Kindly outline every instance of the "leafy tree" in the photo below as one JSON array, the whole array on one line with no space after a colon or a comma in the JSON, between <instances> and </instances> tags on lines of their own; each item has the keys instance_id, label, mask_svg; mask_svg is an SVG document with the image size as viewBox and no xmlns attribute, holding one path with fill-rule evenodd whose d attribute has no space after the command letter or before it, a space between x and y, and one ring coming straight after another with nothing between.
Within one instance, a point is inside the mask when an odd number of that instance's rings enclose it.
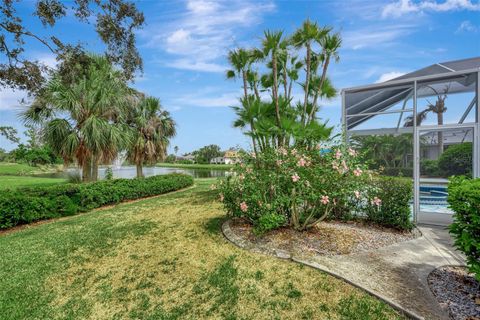
<instances>
[{"instance_id":1,"label":"leafy tree","mask_svg":"<svg viewBox=\"0 0 480 320\"><path fill-rule=\"evenodd\" d=\"M122 127L122 118L125 113L127 97L132 94L132 90L128 88L120 71L115 69L106 57L93 55L89 58L93 62L85 69L83 77L78 77L73 83L65 83L60 74L56 73L41 90L41 95L37 95L35 101L23 114L26 123L43 123L44 127L43 137L47 145L64 160L65 164L75 160L82 169L82 177L84 181L98 180L98 164L111 162L128 141L125 131Z\"/></svg>"},{"instance_id":2,"label":"leafy tree","mask_svg":"<svg viewBox=\"0 0 480 320\"><path fill-rule=\"evenodd\" d=\"M198 163L204 164L206 163L210 163L210 160L216 157L220 157L224 155L221 151L220 147L217 145L211 144L213 145L208 145L203 147L198 150L197 150L192 153L195 157L195 161Z\"/></svg>"},{"instance_id":3,"label":"leafy tree","mask_svg":"<svg viewBox=\"0 0 480 320\"><path fill-rule=\"evenodd\" d=\"M146 162L152 164L156 162L164 160L169 142L170 138L174 137L176 133L175 124L168 111L162 109L159 99L152 97L141 98L137 105L130 109L127 119L127 123L130 128L131 136L131 140L127 150L127 158L136 164L137 177L143 177L143 166Z\"/></svg>"},{"instance_id":4,"label":"leafy tree","mask_svg":"<svg viewBox=\"0 0 480 320\"><path fill-rule=\"evenodd\" d=\"M88 24L93 22L96 31L101 40L106 46L106 57L121 68L126 79L133 79L134 73L142 68L142 60L136 46L136 39L135 32L144 25L144 15L139 11L134 3L127 0L79 0L68 2L57 0L37 0L33 14L29 16L29 19L37 18L46 30L51 30L51 36L42 36L37 30L29 28L27 24L18 13L15 7L17 1L3 0L0 4L0 71L0 87L11 87L35 92L40 89L45 80L45 75L49 68L44 64L26 57L25 52L26 47L32 42L39 43L55 55L58 61L63 61L62 72L69 73L71 68L88 56L82 44L66 42L53 35L53 29L58 21L67 16L74 17L81 22Z\"/></svg>"},{"instance_id":5,"label":"leafy tree","mask_svg":"<svg viewBox=\"0 0 480 320\"><path fill-rule=\"evenodd\" d=\"M6 139L14 143L18 143L19 141L19 139L17 135L18 134L17 130L10 126L0 126L0 135L4 136Z\"/></svg>"}]
</instances>

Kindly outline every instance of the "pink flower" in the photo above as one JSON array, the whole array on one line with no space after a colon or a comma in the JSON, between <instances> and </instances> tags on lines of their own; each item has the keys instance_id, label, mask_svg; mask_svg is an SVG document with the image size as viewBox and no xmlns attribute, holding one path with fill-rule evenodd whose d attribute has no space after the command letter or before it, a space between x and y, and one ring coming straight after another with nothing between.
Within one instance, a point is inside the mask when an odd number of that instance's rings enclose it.
<instances>
[{"instance_id":1,"label":"pink flower","mask_svg":"<svg viewBox=\"0 0 480 320\"><path fill-rule=\"evenodd\" d=\"M338 164L335 162L332 163L332 167L334 170L338 170L339 168Z\"/></svg>"},{"instance_id":2,"label":"pink flower","mask_svg":"<svg viewBox=\"0 0 480 320\"><path fill-rule=\"evenodd\" d=\"M380 206L380 205L382 202L382 200L377 197L373 197L375 198L371 201L372 205Z\"/></svg>"},{"instance_id":3,"label":"pink flower","mask_svg":"<svg viewBox=\"0 0 480 320\"><path fill-rule=\"evenodd\" d=\"M338 159L339 159L343 156L342 155L341 151L337 149L335 154L335 158Z\"/></svg>"},{"instance_id":4,"label":"pink flower","mask_svg":"<svg viewBox=\"0 0 480 320\"><path fill-rule=\"evenodd\" d=\"M289 154L288 153L286 149L282 147L278 148L277 151L281 154L285 156Z\"/></svg>"},{"instance_id":5,"label":"pink flower","mask_svg":"<svg viewBox=\"0 0 480 320\"><path fill-rule=\"evenodd\" d=\"M359 176L361 175L363 171L359 168L358 168L353 171L353 172L355 176Z\"/></svg>"},{"instance_id":6,"label":"pink flower","mask_svg":"<svg viewBox=\"0 0 480 320\"><path fill-rule=\"evenodd\" d=\"M300 178L297 173L293 173L295 174L291 176L293 182L296 182L300 180Z\"/></svg>"},{"instance_id":7,"label":"pink flower","mask_svg":"<svg viewBox=\"0 0 480 320\"><path fill-rule=\"evenodd\" d=\"M256 158L256 153L254 152L251 153L252 158Z\"/></svg>"},{"instance_id":8,"label":"pink flower","mask_svg":"<svg viewBox=\"0 0 480 320\"><path fill-rule=\"evenodd\" d=\"M224 200L224 195L221 193L219 196L220 201L223 202Z\"/></svg>"},{"instance_id":9,"label":"pink flower","mask_svg":"<svg viewBox=\"0 0 480 320\"><path fill-rule=\"evenodd\" d=\"M253 171L253 169L249 167L249 168L246 169L247 174L248 173L252 173Z\"/></svg>"},{"instance_id":10,"label":"pink flower","mask_svg":"<svg viewBox=\"0 0 480 320\"><path fill-rule=\"evenodd\" d=\"M322 196L321 199L322 204L326 205L326 203L327 205L330 201L328 196Z\"/></svg>"},{"instance_id":11,"label":"pink flower","mask_svg":"<svg viewBox=\"0 0 480 320\"><path fill-rule=\"evenodd\" d=\"M358 200L359 199L361 194L360 193L359 191L354 191L355 196Z\"/></svg>"},{"instance_id":12,"label":"pink flower","mask_svg":"<svg viewBox=\"0 0 480 320\"><path fill-rule=\"evenodd\" d=\"M291 154L294 155L298 154L297 153L297 151L295 148L291 150Z\"/></svg>"},{"instance_id":13,"label":"pink flower","mask_svg":"<svg viewBox=\"0 0 480 320\"><path fill-rule=\"evenodd\" d=\"M298 166L303 167L307 165L307 161L303 158L300 158L297 163Z\"/></svg>"},{"instance_id":14,"label":"pink flower","mask_svg":"<svg viewBox=\"0 0 480 320\"><path fill-rule=\"evenodd\" d=\"M357 154L357 153L354 149L350 148L348 150L350 156L356 156Z\"/></svg>"},{"instance_id":15,"label":"pink flower","mask_svg":"<svg viewBox=\"0 0 480 320\"><path fill-rule=\"evenodd\" d=\"M239 178L242 182L245 178L246 177L242 174L241 175L240 173Z\"/></svg>"},{"instance_id":16,"label":"pink flower","mask_svg":"<svg viewBox=\"0 0 480 320\"><path fill-rule=\"evenodd\" d=\"M277 166L281 166L283 162L282 160L277 160L276 162Z\"/></svg>"},{"instance_id":17,"label":"pink flower","mask_svg":"<svg viewBox=\"0 0 480 320\"><path fill-rule=\"evenodd\" d=\"M342 165L345 171L348 171L349 169L345 161L346 160L342 160Z\"/></svg>"},{"instance_id":18,"label":"pink flower","mask_svg":"<svg viewBox=\"0 0 480 320\"><path fill-rule=\"evenodd\" d=\"M248 205L244 202L246 201L244 201L240 203L240 209L242 212L246 212L248 209Z\"/></svg>"}]
</instances>

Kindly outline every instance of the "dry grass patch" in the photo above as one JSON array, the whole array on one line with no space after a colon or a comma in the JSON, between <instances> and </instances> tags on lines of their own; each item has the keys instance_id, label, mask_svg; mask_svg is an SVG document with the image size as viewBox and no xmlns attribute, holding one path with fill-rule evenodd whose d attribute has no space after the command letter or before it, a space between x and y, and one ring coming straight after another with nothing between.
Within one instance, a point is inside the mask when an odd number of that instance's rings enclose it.
<instances>
[{"instance_id":1,"label":"dry grass patch","mask_svg":"<svg viewBox=\"0 0 480 320\"><path fill-rule=\"evenodd\" d=\"M45 305L40 305L36 315L67 319L298 319L351 319L352 315L359 319L396 319L400 316L386 305L355 288L341 281L311 268L242 250L227 242L221 234L220 227L224 214L213 193L208 190L211 180L198 180L196 188L173 194L129 204L121 204L108 210L91 215L71 218L72 223L60 222L57 227L38 226L48 232L56 232L67 237L64 241L76 243L64 251L54 250L48 261L54 260L63 267L53 267L54 272L45 272L39 293L47 296ZM85 232L100 225L97 237L81 236L80 224ZM76 234L73 238L69 233L74 227ZM0 295L0 309L3 302ZM43 236L40 231L36 236Z\"/></svg>"}]
</instances>

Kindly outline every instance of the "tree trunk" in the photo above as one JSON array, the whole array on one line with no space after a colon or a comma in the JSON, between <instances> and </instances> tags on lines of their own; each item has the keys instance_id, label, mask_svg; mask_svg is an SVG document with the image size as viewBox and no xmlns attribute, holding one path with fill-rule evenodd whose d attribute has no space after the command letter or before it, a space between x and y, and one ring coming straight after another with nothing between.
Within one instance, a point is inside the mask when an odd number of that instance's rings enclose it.
<instances>
[{"instance_id":1,"label":"tree trunk","mask_svg":"<svg viewBox=\"0 0 480 320\"><path fill-rule=\"evenodd\" d=\"M92 173L91 159L87 159L84 163L82 167L82 180L83 182L87 182L91 181L91 171Z\"/></svg>"},{"instance_id":2,"label":"tree trunk","mask_svg":"<svg viewBox=\"0 0 480 320\"><path fill-rule=\"evenodd\" d=\"M93 181L97 181L98 179L98 160L95 156L92 160L92 171L91 180Z\"/></svg>"},{"instance_id":3,"label":"tree trunk","mask_svg":"<svg viewBox=\"0 0 480 320\"><path fill-rule=\"evenodd\" d=\"M143 170L143 164L140 162L139 161L136 165L136 172L137 178L141 178L144 177Z\"/></svg>"},{"instance_id":4,"label":"tree trunk","mask_svg":"<svg viewBox=\"0 0 480 320\"><path fill-rule=\"evenodd\" d=\"M311 67L311 51L310 44L307 43L306 48L307 48L306 57L306 75L305 86L304 91L305 89L304 102L304 109L301 118L302 123L304 123L306 118L308 101L309 86Z\"/></svg>"},{"instance_id":5,"label":"tree trunk","mask_svg":"<svg viewBox=\"0 0 480 320\"><path fill-rule=\"evenodd\" d=\"M442 131L438 131L438 140L439 155L440 157L444 150L443 132ZM438 112L437 114L438 124L439 126L443 125L443 112Z\"/></svg>"},{"instance_id":6,"label":"tree trunk","mask_svg":"<svg viewBox=\"0 0 480 320\"><path fill-rule=\"evenodd\" d=\"M310 121L312 121L315 115L318 96L320 96L322 92L322 88L325 81L328 67L330 59L330 57L331 56L327 55L323 68L322 72L322 76L320 82L318 90L318 94L315 98L313 102L312 109L310 113L309 120Z\"/></svg>"},{"instance_id":7,"label":"tree trunk","mask_svg":"<svg viewBox=\"0 0 480 320\"><path fill-rule=\"evenodd\" d=\"M247 75L245 70L242 70L243 85L244 91L244 96L246 100L248 98L247 83Z\"/></svg>"},{"instance_id":8,"label":"tree trunk","mask_svg":"<svg viewBox=\"0 0 480 320\"><path fill-rule=\"evenodd\" d=\"M276 119L277 125L280 129L280 113L279 109L278 90L278 83L277 66L276 53L274 50L272 53L272 61L273 69L272 67L273 75L273 92L276 114ZM278 137L278 144L280 147L281 143L281 137Z\"/></svg>"}]
</instances>

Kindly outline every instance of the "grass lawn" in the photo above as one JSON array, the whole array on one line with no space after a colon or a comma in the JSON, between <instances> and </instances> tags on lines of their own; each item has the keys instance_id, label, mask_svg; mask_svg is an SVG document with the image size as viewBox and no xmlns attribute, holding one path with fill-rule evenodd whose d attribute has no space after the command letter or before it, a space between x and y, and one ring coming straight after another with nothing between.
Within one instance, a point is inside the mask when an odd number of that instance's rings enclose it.
<instances>
[{"instance_id":1,"label":"grass lawn","mask_svg":"<svg viewBox=\"0 0 480 320\"><path fill-rule=\"evenodd\" d=\"M33 167L27 164L16 163L12 163L0 162L0 175L25 175L41 173L50 172L56 172L56 166Z\"/></svg>"},{"instance_id":2,"label":"grass lawn","mask_svg":"<svg viewBox=\"0 0 480 320\"><path fill-rule=\"evenodd\" d=\"M12 189L19 187L29 186L28 187L36 186L55 185L53 184L64 183L68 181L66 179L52 178L37 177L27 176L17 176L9 175L1 176L0 174L0 190L9 188Z\"/></svg>"},{"instance_id":3,"label":"grass lawn","mask_svg":"<svg viewBox=\"0 0 480 320\"><path fill-rule=\"evenodd\" d=\"M183 164L177 163L179 164L173 163L158 163L157 166L162 167L182 168L187 169L210 169L223 170L227 170L231 169L234 165L220 164Z\"/></svg>"},{"instance_id":4,"label":"grass lawn","mask_svg":"<svg viewBox=\"0 0 480 320\"><path fill-rule=\"evenodd\" d=\"M136 202L127 203L6 234L0 236L0 313L2 319L227 319L396 319L400 316L388 306L344 282L316 270L293 263L239 249L224 239L219 228L224 215L221 207L209 187L214 179L196 180L196 187L174 193Z\"/></svg>"}]
</instances>

